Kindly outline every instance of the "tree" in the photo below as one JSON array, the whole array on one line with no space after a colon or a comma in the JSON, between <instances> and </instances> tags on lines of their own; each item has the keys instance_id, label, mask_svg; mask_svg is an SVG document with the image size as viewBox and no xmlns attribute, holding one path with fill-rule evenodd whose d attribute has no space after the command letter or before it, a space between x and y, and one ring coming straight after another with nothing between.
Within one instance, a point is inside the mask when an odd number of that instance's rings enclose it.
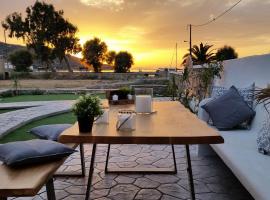
<instances>
[{"instance_id":1,"label":"tree","mask_svg":"<svg viewBox=\"0 0 270 200\"><path fill-rule=\"evenodd\" d=\"M130 69L134 63L133 58L133 57L130 53L126 51L121 51L123 52L119 52L115 57L115 66L114 71L117 73L125 73L130 71Z\"/></svg>"},{"instance_id":2,"label":"tree","mask_svg":"<svg viewBox=\"0 0 270 200\"><path fill-rule=\"evenodd\" d=\"M114 65L115 58L116 56L116 52L114 51L109 51L106 56L106 60L107 64L112 65Z\"/></svg>"},{"instance_id":3,"label":"tree","mask_svg":"<svg viewBox=\"0 0 270 200\"><path fill-rule=\"evenodd\" d=\"M66 53L78 53L79 49L79 39L75 37L76 31L77 33L77 28L68 21L63 18L63 10L56 11L52 4L47 4L43 2L36 1L34 5L26 8L26 16L27 17L23 18L21 13L16 12L8 15L2 25L5 30L9 30L9 37L22 38L28 47L33 49L38 59L39 59L46 64L47 68L51 68L51 64L56 57L61 61L64 59L67 63ZM70 66L69 68L70 72L71 70Z\"/></svg>"},{"instance_id":4,"label":"tree","mask_svg":"<svg viewBox=\"0 0 270 200\"><path fill-rule=\"evenodd\" d=\"M238 58L238 55L233 47L225 45L225 46L217 50L216 57L217 61L221 61L226 60Z\"/></svg>"},{"instance_id":5,"label":"tree","mask_svg":"<svg viewBox=\"0 0 270 200\"><path fill-rule=\"evenodd\" d=\"M107 46L105 42L102 42L99 38L95 38L93 39L88 41L84 44L82 52L84 62L85 60L87 64L91 65L94 69L95 72L101 72L101 67L106 58L107 48Z\"/></svg>"},{"instance_id":6,"label":"tree","mask_svg":"<svg viewBox=\"0 0 270 200\"><path fill-rule=\"evenodd\" d=\"M19 50L9 55L9 60L11 63L11 64L15 66L15 71L18 72L27 72L29 71L29 67L33 64L33 59L32 55L29 51L25 50Z\"/></svg>"},{"instance_id":7,"label":"tree","mask_svg":"<svg viewBox=\"0 0 270 200\"><path fill-rule=\"evenodd\" d=\"M200 43L200 45L195 45L191 48L191 52L192 60L195 66L196 65L200 65L211 62L215 60L215 55L211 49L214 46L212 45L211 45ZM185 59L189 56L189 54L185 54L183 58L185 63Z\"/></svg>"}]
</instances>

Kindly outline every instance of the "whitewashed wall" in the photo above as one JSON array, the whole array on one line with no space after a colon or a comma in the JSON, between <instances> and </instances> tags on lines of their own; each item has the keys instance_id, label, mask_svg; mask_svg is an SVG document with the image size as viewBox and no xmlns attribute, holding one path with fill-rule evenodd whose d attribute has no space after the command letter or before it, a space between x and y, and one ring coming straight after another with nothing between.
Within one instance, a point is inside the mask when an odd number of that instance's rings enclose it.
<instances>
[{"instance_id":1,"label":"whitewashed wall","mask_svg":"<svg viewBox=\"0 0 270 200\"><path fill-rule=\"evenodd\" d=\"M250 85L254 82L257 87L264 87L268 84L270 84L270 54L265 54L267 55L263 55L247 57L238 59L230 60L224 62L224 70L222 75L222 79L217 79L214 81L214 85L221 85L227 87L231 87L229 86L234 85L237 87L246 87Z\"/></svg>"}]
</instances>

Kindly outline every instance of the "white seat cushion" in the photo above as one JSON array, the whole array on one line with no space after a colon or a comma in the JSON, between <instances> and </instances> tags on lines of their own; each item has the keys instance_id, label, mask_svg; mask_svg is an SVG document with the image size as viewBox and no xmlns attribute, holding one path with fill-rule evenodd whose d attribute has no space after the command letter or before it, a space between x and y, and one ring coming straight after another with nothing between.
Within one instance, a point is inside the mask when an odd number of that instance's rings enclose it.
<instances>
[{"instance_id":1,"label":"white seat cushion","mask_svg":"<svg viewBox=\"0 0 270 200\"><path fill-rule=\"evenodd\" d=\"M269 187L270 179L270 169L269 171L270 163L270 156L260 154L257 150L256 137L257 139L257 133L251 130L250 131L244 130L236 130L232 131L220 131L220 133L223 137L226 143L222 144L215 144L211 145L216 152L222 159L246 188L255 199L261 200L265 200L270 199L270 191Z\"/></svg>"}]
</instances>

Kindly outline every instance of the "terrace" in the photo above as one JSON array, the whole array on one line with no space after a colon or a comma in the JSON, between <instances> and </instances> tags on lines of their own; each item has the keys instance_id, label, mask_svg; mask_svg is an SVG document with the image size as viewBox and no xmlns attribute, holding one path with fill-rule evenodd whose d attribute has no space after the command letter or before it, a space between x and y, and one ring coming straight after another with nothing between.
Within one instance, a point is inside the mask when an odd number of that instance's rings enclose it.
<instances>
[{"instance_id":1,"label":"terrace","mask_svg":"<svg viewBox=\"0 0 270 200\"><path fill-rule=\"evenodd\" d=\"M124 144L111 144L108 168L124 171L128 168L135 170L143 168L147 170L143 173L119 173L113 174L105 172L108 143L97 145L90 196L91 199L121 199L125 200L132 199L191 199L190 193L189 176L186 155L185 145L174 145L177 173L173 174L145 173L150 169L174 168L173 153L170 145ZM190 151L196 199L206 200L215 199L265 199L263 195L267 195L267 190L260 190L252 181L264 182L270 177L258 175L263 171L254 167L244 168L254 159L262 164L269 161L268 157L259 153L254 145L256 141L256 133L251 134L253 139L245 137L262 126L258 124L262 122L260 110L256 109L259 120L254 119L253 128L242 135L237 132L230 131L220 132L224 139L224 144L211 145L214 151L203 145L190 145ZM79 95L68 94L60 95L56 94L48 95L31 96L27 95L2 98L0 120L1 124L0 132L2 136L1 143L6 143L21 140L30 140L36 138L28 133L30 129L41 125L70 123L74 124L77 118L70 112L71 106ZM238 86L249 85L250 81L254 81L258 86L263 87L269 80L266 66L269 64L269 55L265 55L233 60L225 62L221 79L215 79L214 84L219 84L223 83L228 86L234 84ZM84 199L87 192L88 172L92 160L93 146L90 141L90 144L84 144L84 163L86 167L86 177L63 176L54 178L56 199ZM79 151L68 157L64 164L57 170L56 174L60 172L73 172L77 173L81 171L81 159ZM14 199L50 199L46 192L49 189L44 186L32 197L19 197ZM185 125L185 119L174 109L170 110L170 120L177 118ZM172 97L154 97L154 103L163 102L169 105ZM246 72L241 80L235 74L244 67ZM198 78L190 76L193 82L192 86L196 92ZM241 151L241 140L252 143L253 147L244 146ZM205 116L199 109L198 117L204 121ZM195 109L193 99L189 100L190 109ZM171 80L176 81L179 74L173 72L170 76L176 76ZM136 129L140 129L141 122L138 117ZM196 127L201 125L195 123L194 119L188 121ZM163 111L158 111L157 116L164 120L162 116ZM246 157L244 152L248 150L252 157ZM109 123L113 124L115 119L112 114ZM257 179L251 179L253 173L257 173ZM105 98L105 94L100 94L100 98ZM244 151L241 154L239 158L238 152ZM114 110L114 104L109 108ZM151 130L157 130L154 126ZM242 167L240 172L237 168ZM179 83L178 87L183 86ZM43 99L48 101L39 101ZM159 126L163 128L164 124ZM2 184L1 188L6 186ZM36 101L28 101L34 99Z\"/></svg>"},{"instance_id":2,"label":"terrace","mask_svg":"<svg viewBox=\"0 0 270 200\"><path fill-rule=\"evenodd\" d=\"M55 5L40 1L28 6L26 1L17 2L15 8L26 8L24 13L16 12L8 0L2 0L0 17L6 16L1 23L4 33L0 37L4 42L0 42L0 200L59 200L86 199L109 200L270 200L269 182L270 148L270 77L270 54L246 57L242 56L262 54L268 51L269 38L265 31L267 22L268 4L262 1L242 1L215 3L211 1L151 1L99 0L61 1L53 1ZM173 54L168 53L168 47L174 40L180 40L184 42L180 45L176 44ZM236 9L240 10L230 19L223 19ZM183 37L187 31L182 28L188 26L189 40ZM218 22L212 29L200 29ZM62 10L56 10L60 7L66 8L68 19ZM11 43L18 43L26 46L7 44L7 36ZM237 45L237 50L230 46L226 43ZM170 59L170 67L163 68ZM178 60L181 56L183 60L181 67ZM77 22L81 27L74 25L71 21ZM188 53L184 54L184 49L188 49ZM217 47L222 42L224 47ZM199 42L198 37L206 43ZM150 69L141 69L142 66Z\"/></svg>"}]
</instances>

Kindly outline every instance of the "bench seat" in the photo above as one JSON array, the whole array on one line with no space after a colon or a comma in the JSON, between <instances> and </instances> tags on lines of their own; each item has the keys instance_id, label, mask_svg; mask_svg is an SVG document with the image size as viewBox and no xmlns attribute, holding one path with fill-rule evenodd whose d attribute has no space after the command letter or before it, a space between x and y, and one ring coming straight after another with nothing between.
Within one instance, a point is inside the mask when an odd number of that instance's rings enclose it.
<instances>
[{"instance_id":1,"label":"bench seat","mask_svg":"<svg viewBox=\"0 0 270 200\"><path fill-rule=\"evenodd\" d=\"M31 196L35 196L46 183L52 178L54 174L58 169L64 162L67 159L65 158L58 161L49 162L49 163L35 165L22 168L11 168L3 164L0 165L0 199L6 197L12 197ZM68 146L72 148L76 148L79 144L68 144Z\"/></svg>"},{"instance_id":2,"label":"bench seat","mask_svg":"<svg viewBox=\"0 0 270 200\"><path fill-rule=\"evenodd\" d=\"M265 200L270 198L270 192L269 188L270 178L269 168L270 164L270 160L269 156L261 155L257 150L257 142L256 144L257 133L251 130L250 131L244 130L235 130L233 131L220 131L220 133L223 137L226 143L222 144L213 144L211 145L214 150L218 154L239 180L246 188L255 199L261 200Z\"/></svg>"}]
</instances>

